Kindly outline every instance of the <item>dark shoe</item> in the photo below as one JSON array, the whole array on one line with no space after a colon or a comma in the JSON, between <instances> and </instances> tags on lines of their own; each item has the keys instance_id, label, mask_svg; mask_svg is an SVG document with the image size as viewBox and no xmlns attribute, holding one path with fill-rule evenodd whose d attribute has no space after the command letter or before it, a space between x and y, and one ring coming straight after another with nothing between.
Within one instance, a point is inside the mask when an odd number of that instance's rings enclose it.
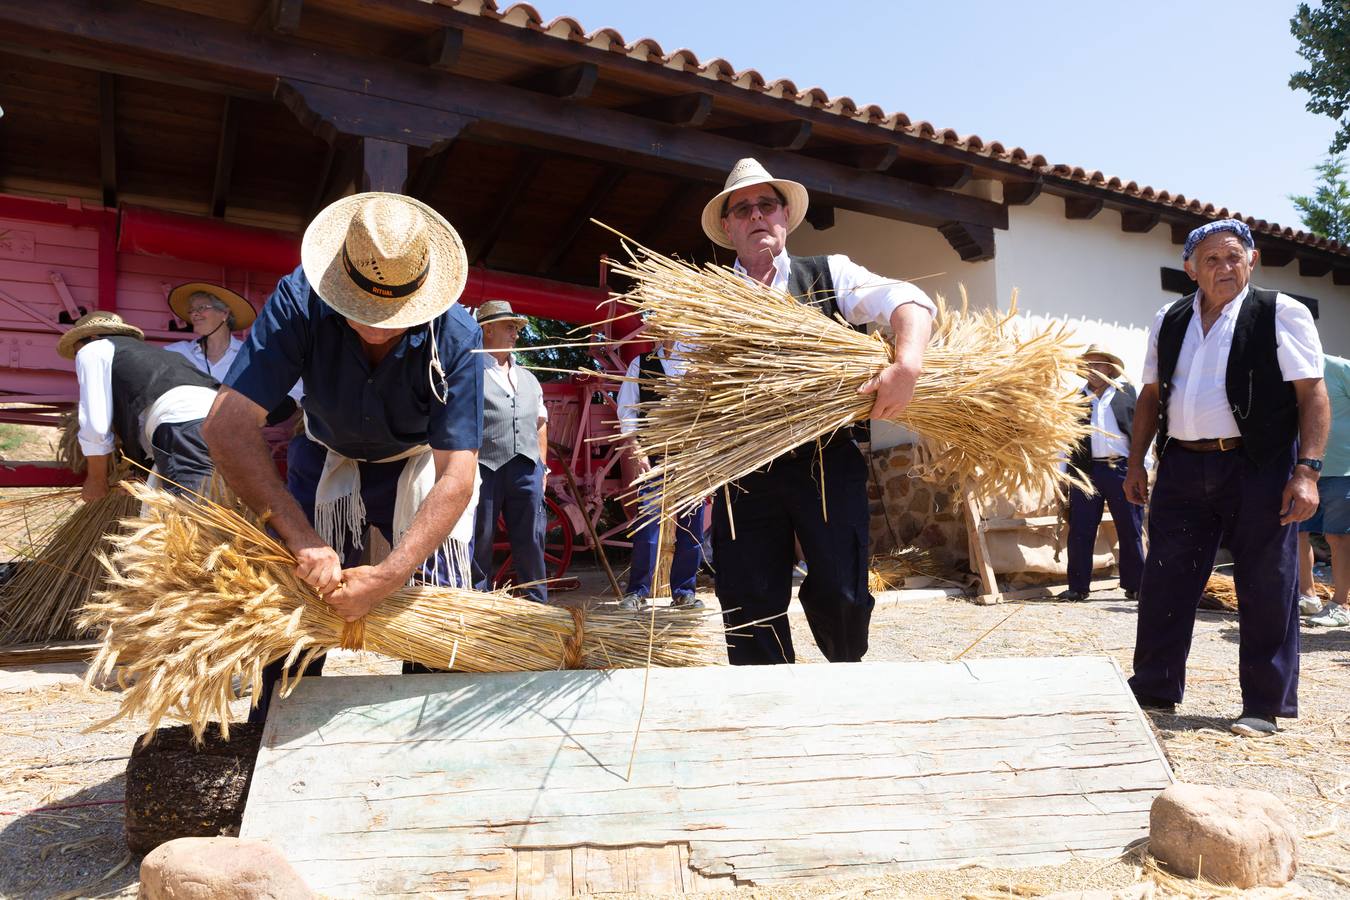
<instances>
[{"instance_id":1,"label":"dark shoe","mask_svg":"<svg viewBox=\"0 0 1350 900\"><path fill-rule=\"evenodd\" d=\"M1128 601L1133 601L1137 600L1138 596L1138 592L1134 590L1124 590L1124 599Z\"/></svg>"},{"instance_id":2,"label":"dark shoe","mask_svg":"<svg viewBox=\"0 0 1350 900\"><path fill-rule=\"evenodd\" d=\"M1229 727L1232 733L1247 737L1264 737L1272 735L1279 731L1275 718L1249 714L1245 713Z\"/></svg>"},{"instance_id":3,"label":"dark shoe","mask_svg":"<svg viewBox=\"0 0 1350 900\"><path fill-rule=\"evenodd\" d=\"M640 593L633 592L624 595L619 602L619 609L633 612L641 610L645 605L646 601L646 596Z\"/></svg>"},{"instance_id":4,"label":"dark shoe","mask_svg":"<svg viewBox=\"0 0 1350 900\"><path fill-rule=\"evenodd\" d=\"M1142 709L1169 714L1174 714L1176 706L1175 702L1161 698L1145 695L1136 694L1135 698L1138 704Z\"/></svg>"},{"instance_id":5,"label":"dark shoe","mask_svg":"<svg viewBox=\"0 0 1350 900\"><path fill-rule=\"evenodd\" d=\"M1065 602L1080 602L1086 600L1089 595L1089 592L1082 592L1071 590L1066 590L1057 595L1056 599Z\"/></svg>"},{"instance_id":6,"label":"dark shoe","mask_svg":"<svg viewBox=\"0 0 1350 900\"><path fill-rule=\"evenodd\" d=\"M702 609L705 604L693 594L681 594L673 597L671 607L673 609L689 610Z\"/></svg>"}]
</instances>

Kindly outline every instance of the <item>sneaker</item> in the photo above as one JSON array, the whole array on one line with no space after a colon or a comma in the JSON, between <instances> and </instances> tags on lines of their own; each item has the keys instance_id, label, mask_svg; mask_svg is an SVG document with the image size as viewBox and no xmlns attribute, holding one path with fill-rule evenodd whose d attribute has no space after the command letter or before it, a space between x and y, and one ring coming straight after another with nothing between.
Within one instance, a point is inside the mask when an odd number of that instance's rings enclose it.
<instances>
[{"instance_id":1,"label":"sneaker","mask_svg":"<svg viewBox=\"0 0 1350 900\"><path fill-rule=\"evenodd\" d=\"M1056 599L1065 602L1079 602L1087 599L1090 593L1071 590L1066 590L1057 595Z\"/></svg>"},{"instance_id":2,"label":"sneaker","mask_svg":"<svg viewBox=\"0 0 1350 900\"><path fill-rule=\"evenodd\" d=\"M1308 625L1323 627L1350 627L1350 607L1334 603L1328 605L1321 614L1307 620Z\"/></svg>"},{"instance_id":3,"label":"sneaker","mask_svg":"<svg viewBox=\"0 0 1350 900\"><path fill-rule=\"evenodd\" d=\"M1245 714L1230 726L1232 733L1247 737L1263 737L1273 735L1279 731L1274 717L1268 717Z\"/></svg>"},{"instance_id":4,"label":"sneaker","mask_svg":"<svg viewBox=\"0 0 1350 900\"><path fill-rule=\"evenodd\" d=\"M619 602L619 609L626 611L639 611L645 606L646 598L644 594L636 592L631 592L623 596Z\"/></svg>"},{"instance_id":5,"label":"sneaker","mask_svg":"<svg viewBox=\"0 0 1350 900\"><path fill-rule=\"evenodd\" d=\"M1299 609L1300 616L1316 616L1323 612L1323 605L1320 599L1314 595L1301 594L1298 603Z\"/></svg>"},{"instance_id":6,"label":"sneaker","mask_svg":"<svg viewBox=\"0 0 1350 900\"><path fill-rule=\"evenodd\" d=\"M673 609L691 610L702 609L705 604L693 594L681 594L673 597L671 607Z\"/></svg>"}]
</instances>

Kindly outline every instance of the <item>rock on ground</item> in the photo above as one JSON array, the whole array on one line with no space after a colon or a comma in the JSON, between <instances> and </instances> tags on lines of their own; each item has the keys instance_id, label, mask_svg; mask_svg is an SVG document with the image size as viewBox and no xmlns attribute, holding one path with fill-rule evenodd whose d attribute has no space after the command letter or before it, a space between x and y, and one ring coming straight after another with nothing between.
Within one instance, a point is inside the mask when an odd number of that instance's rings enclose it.
<instances>
[{"instance_id":1,"label":"rock on ground","mask_svg":"<svg viewBox=\"0 0 1350 900\"><path fill-rule=\"evenodd\" d=\"M1272 794L1262 791L1176 783L1162 792L1153 803L1150 816L1149 852L1176 874L1190 878L1200 877L1213 883L1244 888L1285 885L1296 873L1295 837L1290 814L1282 802Z\"/></svg>"},{"instance_id":2,"label":"rock on ground","mask_svg":"<svg viewBox=\"0 0 1350 900\"><path fill-rule=\"evenodd\" d=\"M180 838L161 845L145 857L141 867L140 900L306 900L316 897L277 849L265 842L219 837L207 838Z\"/></svg>"}]
</instances>

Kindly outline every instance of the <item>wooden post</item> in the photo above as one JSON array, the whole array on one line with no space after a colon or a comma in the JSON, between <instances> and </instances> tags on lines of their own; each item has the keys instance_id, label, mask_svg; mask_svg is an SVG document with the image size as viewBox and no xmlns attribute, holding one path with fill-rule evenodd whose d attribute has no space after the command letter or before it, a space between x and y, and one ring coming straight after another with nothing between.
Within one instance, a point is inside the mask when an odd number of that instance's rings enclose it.
<instances>
[{"instance_id":1,"label":"wooden post","mask_svg":"<svg viewBox=\"0 0 1350 900\"><path fill-rule=\"evenodd\" d=\"M989 551L985 533L984 522L980 513L974 493L968 485L962 488L962 500L968 529L972 567L981 580L982 591L981 602L988 604L998 603L1001 598L995 574L989 559Z\"/></svg>"}]
</instances>

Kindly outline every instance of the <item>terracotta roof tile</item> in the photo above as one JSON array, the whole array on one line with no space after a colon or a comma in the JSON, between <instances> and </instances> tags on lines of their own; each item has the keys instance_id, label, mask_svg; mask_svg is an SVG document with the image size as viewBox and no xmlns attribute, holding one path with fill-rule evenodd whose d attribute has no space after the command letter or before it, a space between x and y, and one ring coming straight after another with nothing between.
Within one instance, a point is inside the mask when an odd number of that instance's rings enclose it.
<instances>
[{"instance_id":1,"label":"terracotta roof tile","mask_svg":"<svg viewBox=\"0 0 1350 900\"><path fill-rule=\"evenodd\" d=\"M953 129L939 129L926 121L913 121L902 112L889 113L874 104L860 106L847 96L833 98L819 86L801 90L787 77L769 81L755 69L738 70L728 61L717 57L703 64L691 50L679 49L667 55L656 40L644 37L628 44L616 29L601 28L589 33L574 19L563 15L546 24L536 9L526 2L500 7L495 0L428 0L466 13L619 54L660 66L730 83L742 89L827 112L845 118L958 148L977 156L1010 161L1041 176L1075 182L1214 218L1228 217L1227 208L1219 208L1163 190L1077 166L1050 164L1041 154L1032 154L1020 147L1009 148L997 141L987 142L975 133L963 138ZM1234 213L1257 232L1350 255L1350 247L1306 232Z\"/></svg>"}]
</instances>

